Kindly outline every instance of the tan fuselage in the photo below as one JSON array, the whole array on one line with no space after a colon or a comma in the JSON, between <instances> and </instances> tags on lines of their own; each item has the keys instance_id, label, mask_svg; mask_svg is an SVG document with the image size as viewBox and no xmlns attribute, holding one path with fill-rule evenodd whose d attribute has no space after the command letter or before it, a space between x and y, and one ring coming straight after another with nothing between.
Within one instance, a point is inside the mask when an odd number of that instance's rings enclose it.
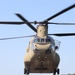
<instances>
[{"instance_id":1,"label":"tan fuselage","mask_svg":"<svg viewBox=\"0 0 75 75\"><path fill-rule=\"evenodd\" d=\"M36 53L32 50L28 50L30 51L26 53L24 60L25 68L26 66L30 68L30 73L40 73L40 70L37 68L41 68L41 64L42 64L42 68L48 69L46 70L42 70L42 73L53 73L55 68L57 68L60 60L59 56L56 52L51 50L52 51L48 54L46 54L46 50L49 48L50 44L42 44L44 45L34 44L38 46L37 47L39 50L40 51Z\"/></svg>"},{"instance_id":2,"label":"tan fuselage","mask_svg":"<svg viewBox=\"0 0 75 75\"><path fill-rule=\"evenodd\" d=\"M37 27L37 34L35 38L30 41L30 45L28 47L27 52L24 58L24 64L25 66L23 67L27 68L25 67L29 68L30 73L54 73L54 68L55 70L58 66L60 60L59 56L52 47L52 49L51 50L50 48L50 47L52 43L52 45L55 49L55 44L54 39L53 39L50 37L51 42L50 40L51 43L49 43L44 42L46 43L43 42L42 44L42 42L38 44L39 43L34 43L32 44L33 40L37 38L36 37L38 37L41 39L42 37L43 39L48 37L48 26L44 25L41 25ZM31 45L34 45L34 48L36 49L31 49L33 46ZM45 51L49 50L50 49L50 50L51 51L47 52Z\"/></svg>"}]
</instances>

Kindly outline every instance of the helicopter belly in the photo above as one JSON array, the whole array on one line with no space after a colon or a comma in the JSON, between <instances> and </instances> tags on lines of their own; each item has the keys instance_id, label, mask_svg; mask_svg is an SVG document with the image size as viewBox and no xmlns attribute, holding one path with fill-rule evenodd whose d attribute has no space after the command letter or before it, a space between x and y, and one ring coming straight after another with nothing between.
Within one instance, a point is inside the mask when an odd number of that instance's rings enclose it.
<instances>
[{"instance_id":1,"label":"helicopter belly","mask_svg":"<svg viewBox=\"0 0 75 75\"><path fill-rule=\"evenodd\" d=\"M33 53L30 52L24 57L26 58L24 62L25 66L26 67L30 69L30 73L53 73L55 68L57 68L59 63L59 57L57 53L56 54L55 60L52 53L50 54L46 54L42 55L40 54L38 55L32 52ZM28 54L30 53L30 55Z\"/></svg>"},{"instance_id":2,"label":"helicopter belly","mask_svg":"<svg viewBox=\"0 0 75 75\"><path fill-rule=\"evenodd\" d=\"M53 66L53 62L49 60L44 61L40 61L36 60L34 64L31 65L30 69L30 73L51 73L53 71L54 67ZM34 66L34 67L33 68L33 66Z\"/></svg>"}]
</instances>

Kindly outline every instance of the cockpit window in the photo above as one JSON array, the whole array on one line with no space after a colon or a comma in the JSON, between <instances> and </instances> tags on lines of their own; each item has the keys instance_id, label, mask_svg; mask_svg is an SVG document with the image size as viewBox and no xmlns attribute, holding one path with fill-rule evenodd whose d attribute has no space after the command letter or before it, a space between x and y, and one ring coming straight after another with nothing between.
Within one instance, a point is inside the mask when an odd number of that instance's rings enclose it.
<instances>
[{"instance_id":1,"label":"cockpit window","mask_svg":"<svg viewBox=\"0 0 75 75\"><path fill-rule=\"evenodd\" d=\"M51 39L48 39L47 37L46 42L51 42Z\"/></svg>"},{"instance_id":2,"label":"cockpit window","mask_svg":"<svg viewBox=\"0 0 75 75\"><path fill-rule=\"evenodd\" d=\"M35 38L34 41L36 43L40 42L40 39L39 38Z\"/></svg>"},{"instance_id":3,"label":"cockpit window","mask_svg":"<svg viewBox=\"0 0 75 75\"><path fill-rule=\"evenodd\" d=\"M43 38L39 39L42 41L40 42L45 42L45 39Z\"/></svg>"},{"instance_id":4,"label":"cockpit window","mask_svg":"<svg viewBox=\"0 0 75 75\"><path fill-rule=\"evenodd\" d=\"M34 43L50 43L51 41L51 39L47 38L35 38L34 41Z\"/></svg>"}]
</instances>

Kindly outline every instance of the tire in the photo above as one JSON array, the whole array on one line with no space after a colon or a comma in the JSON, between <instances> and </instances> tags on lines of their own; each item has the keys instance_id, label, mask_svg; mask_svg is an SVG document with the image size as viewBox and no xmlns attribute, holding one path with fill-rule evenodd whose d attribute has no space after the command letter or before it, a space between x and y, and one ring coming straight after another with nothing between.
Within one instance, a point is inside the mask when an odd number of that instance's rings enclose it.
<instances>
[{"instance_id":1,"label":"tire","mask_svg":"<svg viewBox=\"0 0 75 75\"><path fill-rule=\"evenodd\" d=\"M60 70L58 68L57 70L57 74L60 74Z\"/></svg>"},{"instance_id":2,"label":"tire","mask_svg":"<svg viewBox=\"0 0 75 75\"><path fill-rule=\"evenodd\" d=\"M28 75L29 73L29 69L27 67L26 69L26 74Z\"/></svg>"},{"instance_id":3,"label":"tire","mask_svg":"<svg viewBox=\"0 0 75 75\"><path fill-rule=\"evenodd\" d=\"M24 68L24 74L28 73L27 72L26 68Z\"/></svg>"}]
</instances>

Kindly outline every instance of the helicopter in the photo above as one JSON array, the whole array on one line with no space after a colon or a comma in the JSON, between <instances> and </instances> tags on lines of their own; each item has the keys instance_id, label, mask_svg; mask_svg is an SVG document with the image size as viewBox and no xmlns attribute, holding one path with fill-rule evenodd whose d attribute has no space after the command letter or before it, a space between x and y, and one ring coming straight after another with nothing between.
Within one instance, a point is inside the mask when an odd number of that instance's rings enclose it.
<instances>
[{"instance_id":1,"label":"helicopter","mask_svg":"<svg viewBox=\"0 0 75 75\"><path fill-rule=\"evenodd\" d=\"M7 22L1 21L0 24L13 24L17 25L16 24L18 25L27 24L32 30L36 32L36 34L34 35L26 36L16 37L4 38L0 38L0 40L5 40L14 39L21 38L32 37L26 50L26 54L24 58L24 74L28 75L30 73L53 73L53 75L56 75L56 73L59 75L60 73L60 69L58 68L60 61L60 57L58 53L56 52L59 48L61 42L57 40L54 39L50 36L48 35L61 36L74 36L75 34L75 33L68 33L52 34L48 34L48 26L49 24L64 25L75 25L75 23L59 23L49 22L49 21L58 16L74 8L75 6L75 4L72 5L64 9L59 12L48 18L43 21L39 22L35 21L34 22L30 22L26 19L20 14L16 13L16 17L17 16L24 22ZM36 29L32 24L36 24L34 25L38 24Z\"/></svg>"}]
</instances>

